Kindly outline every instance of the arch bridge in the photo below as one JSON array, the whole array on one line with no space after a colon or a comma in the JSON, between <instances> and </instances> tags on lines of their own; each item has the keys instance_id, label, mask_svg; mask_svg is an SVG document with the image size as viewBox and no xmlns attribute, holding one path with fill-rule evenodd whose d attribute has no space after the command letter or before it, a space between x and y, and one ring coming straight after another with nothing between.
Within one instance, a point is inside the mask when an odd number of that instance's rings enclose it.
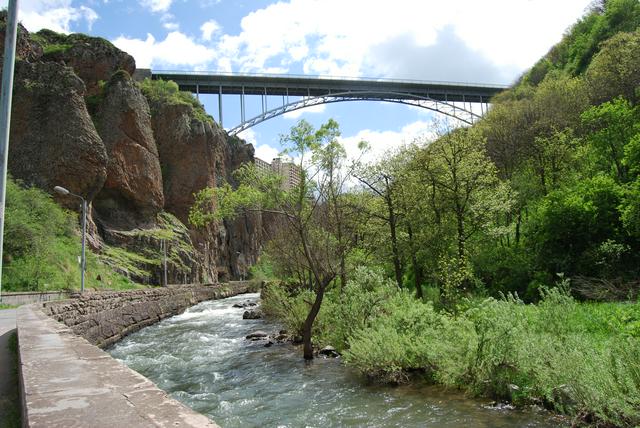
<instances>
[{"instance_id":1,"label":"arch bridge","mask_svg":"<svg viewBox=\"0 0 640 428\"><path fill-rule=\"evenodd\" d=\"M490 85L447 82L436 82L382 79L317 77L290 75L218 73L174 71L148 71L153 79L171 80L177 83L180 89L197 94L218 94L219 122L223 127L223 95L240 95L240 116L241 122L228 130L229 135L235 135L255 125L288 112L315 105L330 103L361 100L391 102L423 108L447 115L468 124L472 124L487 112L492 97L508 87L503 85ZM246 118L245 96L261 96L261 113L254 117ZM268 105L268 98L281 97L282 101L273 106Z\"/></svg>"}]
</instances>

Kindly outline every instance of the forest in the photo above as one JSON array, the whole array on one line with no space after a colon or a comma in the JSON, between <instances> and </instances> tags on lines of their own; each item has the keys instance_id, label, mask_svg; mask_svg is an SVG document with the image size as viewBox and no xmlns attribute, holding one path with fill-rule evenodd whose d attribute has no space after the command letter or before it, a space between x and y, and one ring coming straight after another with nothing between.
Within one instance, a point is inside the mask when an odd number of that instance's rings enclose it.
<instances>
[{"instance_id":1,"label":"forest","mask_svg":"<svg viewBox=\"0 0 640 428\"><path fill-rule=\"evenodd\" d=\"M541 60L508 89L493 99L490 111L477 124L465 128L445 120L435 121L432 132L374 162L364 162L367 142L361 142L362 159L348 159L340 141L339 124L331 120L317 129L303 120L282 136L283 154L291 157L303 172L300 184L286 191L279 177L246 165L237 172L238 186L225 185L200 191L190 214L190 222L198 227L248 211L259 211L273 218L269 242L253 275L269 281L263 292L264 309L303 339L303 357L312 359L316 350L329 344L341 352L344 362L373 380L393 383L427 381L522 405L537 405L570 415L577 425L636 426L640 423L640 309L640 36L640 3L636 0L595 1L589 10Z\"/></svg>"}]
</instances>

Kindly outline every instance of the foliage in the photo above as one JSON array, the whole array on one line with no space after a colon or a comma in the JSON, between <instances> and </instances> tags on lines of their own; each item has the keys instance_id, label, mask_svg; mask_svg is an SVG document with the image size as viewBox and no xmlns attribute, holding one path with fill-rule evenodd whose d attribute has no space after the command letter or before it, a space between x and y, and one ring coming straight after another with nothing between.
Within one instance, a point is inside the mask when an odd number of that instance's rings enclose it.
<instances>
[{"instance_id":1,"label":"foliage","mask_svg":"<svg viewBox=\"0 0 640 428\"><path fill-rule=\"evenodd\" d=\"M80 241L76 215L64 210L54 203L49 195L34 187L26 188L9 178L7 182L3 275L3 289L10 291L41 291L63 289L79 289L80 270L77 261L80 254ZM88 250L87 257L86 288L130 288L136 286L132 282L110 270L107 266L98 261L97 257Z\"/></svg>"},{"instance_id":2,"label":"foliage","mask_svg":"<svg viewBox=\"0 0 640 428\"><path fill-rule=\"evenodd\" d=\"M336 287L328 292L314 328L314 344L318 347L332 345L342 353L346 363L374 380L393 383L406 382L416 375L433 382L520 404L540 403L557 411L578 417L588 414L595 420L621 426L634 426L640 422L640 376L640 363L634 354L640 350L640 303L578 303L568 294L569 280L563 277L555 288L541 287L541 302L537 305L527 305L514 294L497 298L460 300L455 312L439 311L432 303L416 300L407 290L400 290L379 271L362 267L352 274L349 284L341 290ZM280 317L294 334L298 334L311 301L312 293L279 283L270 285L264 290L263 305L266 313Z\"/></svg>"},{"instance_id":3,"label":"foliage","mask_svg":"<svg viewBox=\"0 0 640 428\"><path fill-rule=\"evenodd\" d=\"M629 178L629 168L638 168L633 163L626 160L625 155L635 156L635 146L631 143L633 137L640 138L640 113L637 108L632 107L628 101L622 98L617 98L613 100L591 108L582 113L583 127L587 133L586 138L591 146L591 153L593 154L599 170L611 169L611 174L620 182L626 182Z\"/></svg>"},{"instance_id":4,"label":"foliage","mask_svg":"<svg viewBox=\"0 0 640 428\"><path fill-rule=\"evenodd\" d=\"M209 123L213 123L213 118L207 114L202 104L198 101L194 95L189 92L184 91L180 91L178 86L174 81L154 80L146 77L140 84L141 90L148 100L150 104L182 105L190 107L190 112L194 118L202 122Z\"/></svg>"},{"instance_id":5,"label":"foliage","mask_svg":"<svg viewBox=\"0 0 640 428\"><path fill-rule=\"evenodd\" d=\"M617 250L618 254L608 260L602 252L612 254L607 248L615 249L615 243L624 244L626 240L620 213L618 209L622 201L623 190L613 179L600 175L565 189L553 192L543 199L534 212L527 227L529 237L527 243L539 257L539 263L551 272L562 272L572 275L576 274L591 275L606 274L607 270L620 271L634 258L624 245Z\"/></svg>"}]
</instances>

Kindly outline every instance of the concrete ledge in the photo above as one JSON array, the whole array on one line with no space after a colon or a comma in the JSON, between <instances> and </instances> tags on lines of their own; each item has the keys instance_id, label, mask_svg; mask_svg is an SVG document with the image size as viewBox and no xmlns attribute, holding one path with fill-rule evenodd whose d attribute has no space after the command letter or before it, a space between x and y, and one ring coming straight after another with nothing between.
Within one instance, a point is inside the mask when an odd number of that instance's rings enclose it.
<instances>
[{"instance_id":1,"label":"concrete ledge","mask_svg":"<svg viewBox=\"0 0 640 428\"><path fill-rule=\"evenodd\" d=\"M53 291L49 292L2 292L2 303L17 306L24 304L49 301L68 298L70 293L65 291Z\"/></svg>"},{"instance_id":2,"label":"concrete ledge","mask_svg":"<svg viewBox=\"0 0 640 428\"><path fill-rule=\"evenodd\" d=\"M147 427L218 427L215 423L170 397L149 380L116 360L98 347L107 345L136 330L183 311L188 307L201 301L226 297L250 291L256 284L240 281L222 286L186 286L119 292L87 293L68 300L27 305L18 308L16 320L18 337L20 382L24 427L84 427L107 428L124 427L128 428Z\"/></svg>"},{"instance_id":3,"label":"concrete ledge","mask_svg":"<svg viewBox=\"0 0 640 428\"><path fill-rule=\"evenodd\" d=\"M75 335L69 328L51 319L40 310L40 304L19 307L17 314L23 423L25 427L156 427L217 427L215 423L173 399L146 378L130 369L84 339Z\"/></svg>"}]
</instances>

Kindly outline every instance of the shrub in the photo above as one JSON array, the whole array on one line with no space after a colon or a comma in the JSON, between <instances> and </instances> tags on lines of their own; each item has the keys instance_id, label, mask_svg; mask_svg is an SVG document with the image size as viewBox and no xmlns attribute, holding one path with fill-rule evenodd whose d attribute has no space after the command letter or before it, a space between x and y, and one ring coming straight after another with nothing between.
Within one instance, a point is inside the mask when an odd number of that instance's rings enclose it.
<instances>
[{"instance_id":1,"label":"shrub","mask_svg":"<svg viewBox=\"0 0 640 428\"><path fill-rule=\"evenodd\" d=\"M151 104L187 105L191 107L192 116L199 121L204 122L213 123L213 118L205 112L203 105L190 93L185 91L180 91L178 86L174 81L154 80L147 78L140 83L140 88Z\"/></svg>"},{"instance_id":2,"label":"shrub","mask_svg":"<svg viewBox=\"0 0 640 428\"><path fill-rule=\"evenodd\" d=\"M32 291L74 288L79 288L80 270L78 260L80 253L80 242L76 215L61 208L43 191L34 187L24 187L10 178L7 182L3 275L3 289L10 291ZM96 256L87 250L86 287L115 288L130 288L136 285L99 262Z\"/></svg>"}]
</instances>

